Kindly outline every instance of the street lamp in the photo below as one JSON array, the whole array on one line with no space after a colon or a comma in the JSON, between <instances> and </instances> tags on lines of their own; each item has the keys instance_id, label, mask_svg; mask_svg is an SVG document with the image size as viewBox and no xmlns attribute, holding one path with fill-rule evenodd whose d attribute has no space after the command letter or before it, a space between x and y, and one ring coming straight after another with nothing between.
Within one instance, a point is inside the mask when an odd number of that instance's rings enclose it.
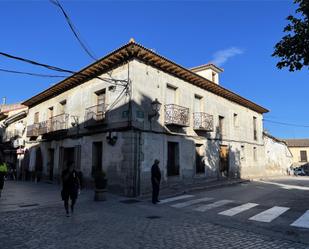
<instances>
[{"instance_id":1,"label":"street lamp","mask_svg":"<svg viewBox=\"0 0 309 249\"><path fill-rule=\"evenodd\" d=\"M150 122L152 118L159 115L160 110L162 105L158 100L157 97L154 101L153 100L151 104L152 112L152 113L148 115L148 119Z\"/></svg>"}]
</instances>

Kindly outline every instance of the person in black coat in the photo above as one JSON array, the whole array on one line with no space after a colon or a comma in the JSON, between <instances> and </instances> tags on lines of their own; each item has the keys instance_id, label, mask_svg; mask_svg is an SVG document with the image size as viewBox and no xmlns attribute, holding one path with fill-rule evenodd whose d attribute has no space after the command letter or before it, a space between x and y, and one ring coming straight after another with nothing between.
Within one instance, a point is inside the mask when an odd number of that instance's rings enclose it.
<instances>
[{"instance_id":1,"label":"person in black coat","mask_svg":"<svg viewBox=\"0 0 309 249\"><path fill-rule=\"evenodd\" d=\"M159 194L161 178L161 174L159 166L160 161L156 159L151 169L151 173L152 189L152 203L155 204L160 201L158 199Z\"/></svg>"},{"instance_id":2,"label":"person in black coat","mask_svg":"<svg viewBox=\"0 0 309 249\"><path fill-rule=\"evenodd\" d=\"M74 209L74 205L75 205L80 187L80 183L77 172L74 168L74 163L70 163L67 165L69 165L67 169L63 170L62 175L62 181L63 187L61 192L62 200L64 201L64 205L66 213L68 217L70 216L69 211L69 199L71 199L71 212L73 215Z\"/></svg>"}]
</instances>

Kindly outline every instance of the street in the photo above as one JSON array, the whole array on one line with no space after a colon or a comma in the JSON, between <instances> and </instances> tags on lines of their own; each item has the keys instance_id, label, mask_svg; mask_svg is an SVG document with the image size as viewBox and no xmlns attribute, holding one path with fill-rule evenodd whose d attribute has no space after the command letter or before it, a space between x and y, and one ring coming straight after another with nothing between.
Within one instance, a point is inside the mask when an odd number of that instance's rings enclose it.
<instances>
[{"instance_id":1,"label":"street","mask_svg":"<svg viewBox=\"0 0 309 249\"><path fill-rule=\"evenodd\" d=\"M72 217L66 217L59 195L59 186L51 185L44 183L39 184L7 182L0 203L0 249L23 248L129 248L309 248L309 229L308 218L304 215L308 208L309 177L292 177L272 180L256 181L204 191L192 192L183 195L170 197L162 197L159 205L154 205L148 200L140 200L130 199L109 194L107 202L94 202L92 190L83 191L77 204L76 211ZM296 222L300 217L304 217L300 221ZM13 211L8 211L11 206Z\"/></svg>"}]
</instances>

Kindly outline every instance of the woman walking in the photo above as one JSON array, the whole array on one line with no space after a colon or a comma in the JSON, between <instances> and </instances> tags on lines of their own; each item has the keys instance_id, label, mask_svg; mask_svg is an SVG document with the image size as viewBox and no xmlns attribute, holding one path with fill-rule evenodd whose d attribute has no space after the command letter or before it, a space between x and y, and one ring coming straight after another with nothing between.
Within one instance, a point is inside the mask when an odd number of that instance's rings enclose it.
<instances>
[{"instance_id":1,"label":"woman walking","mask_svg":"<svg viewBox=\"0 0 309 249\"><path fill-rule=\"evenodd\" d=\"M74 210L74 205L75 205L80 187L80 182L76 171L74 168L74 164L69 162L68 167L68 168L63 171L62 174L62 178L63 188L61 192L62 198L64 202L65 212L66 210L66 216L68 217L70 216L69 209L69 199L71 199L71 214L73 214Z\"/></svg>"},{"instance_id":2,"label":"woman walking","mask_svg":"<svg viewBox=\"0 0 309 249\"><path fill-rule=\"evenodd\" d=\"M4 178L6 175L8 170L7 167L6 163L3 162L1 158L0 159L0 196L1 198L1 194L4 186Z\"/></svg>"}]
</instances>

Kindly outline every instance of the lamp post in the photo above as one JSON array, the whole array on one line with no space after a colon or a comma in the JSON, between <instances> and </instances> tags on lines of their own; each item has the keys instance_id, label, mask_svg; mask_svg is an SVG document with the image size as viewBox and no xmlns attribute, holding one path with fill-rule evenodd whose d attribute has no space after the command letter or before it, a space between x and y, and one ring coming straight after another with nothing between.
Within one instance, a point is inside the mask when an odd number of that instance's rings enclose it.
<instances>
[{"instance_id":1,"label":"lamp post","mask_svg":"<svg viewBox=\"0 0 309 249\"><path fill-rule=\"evenodd\" d=\"M158 116L162 105L158 100L157 97L154 101L153 100L151 104L152 112L152 113L148 115L148 119L151 123L151 119L156 116Z\"/></svg>"}]
</instances>

